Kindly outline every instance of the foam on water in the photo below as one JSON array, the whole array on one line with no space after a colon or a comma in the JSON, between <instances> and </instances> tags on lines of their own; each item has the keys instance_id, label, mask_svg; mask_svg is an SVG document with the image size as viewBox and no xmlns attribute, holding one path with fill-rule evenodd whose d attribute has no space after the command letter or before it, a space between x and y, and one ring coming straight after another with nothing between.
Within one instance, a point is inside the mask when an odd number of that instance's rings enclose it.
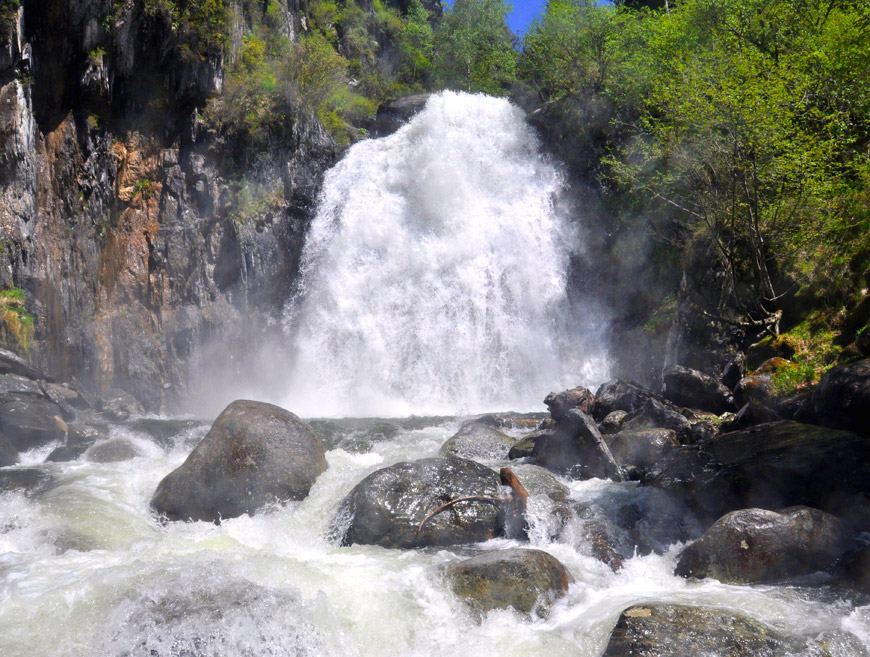
<instances>
[{"instance_id":1,"label":"foam on water","mask_svg":"<svg viewBox=\"0 0 870 657\"><path fill-rule=\"evenodd\" d=\"M568 297L569 257L583 242L577 227L558 206L564 183L558 169L539 154L538 144L521 111L504 99L447 92L432 97L423 111L392 136L357 143L326 176L318 210L303 251L300 293L288 309L286 324L295 352L285 406L311 416L398 416L413 413L450 413L505 409L537 409L548 390L601 382L606 376L601 320L588 309L571 309Z\"/></svg>"}]
</instances>

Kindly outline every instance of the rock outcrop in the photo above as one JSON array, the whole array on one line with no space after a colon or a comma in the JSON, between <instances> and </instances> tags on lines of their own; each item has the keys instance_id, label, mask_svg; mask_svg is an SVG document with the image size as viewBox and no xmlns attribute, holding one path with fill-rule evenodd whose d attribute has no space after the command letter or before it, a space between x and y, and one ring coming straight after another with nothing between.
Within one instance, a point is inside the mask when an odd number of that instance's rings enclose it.
<instances>
[{"instance_id":1,"label":"rock outcrop","mask_svg":"<svg viewBox=\"0 0 870 657\"><path fill-rule=\"evenodd\" d=\"M319 437L293 413L273 405L255 401L236 401L229 405L214 422L211 429L181 466L167 475L159 484L151 501L152 510L170 520L203 520L215 522L245 514L253 514L268 503L304 499L317 478L327 468L324 453Z\"/></svg>"},{"instance_id":2,"label":"rock outcrop","mask_svg":"<svg viewBox=\"0 0 870 657\"><path fill-rule=\"evenodd\" d=\"M502 460L506 459L511 448L516 441L500 430L484 422L478 421L473 421L464 423L457 432L443 444L439 451L442 456L454 456L476 460Z\"/></svg>"}]
</instances>

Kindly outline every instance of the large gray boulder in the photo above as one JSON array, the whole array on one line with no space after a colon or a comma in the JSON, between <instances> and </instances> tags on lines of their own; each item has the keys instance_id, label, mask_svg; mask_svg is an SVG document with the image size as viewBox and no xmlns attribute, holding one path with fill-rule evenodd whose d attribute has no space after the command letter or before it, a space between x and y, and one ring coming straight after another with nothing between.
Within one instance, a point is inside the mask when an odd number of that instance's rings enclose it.
<instances>
[{"instance_id":1,"label":"large gray boulder","mask_svg":"<svg viewBox=\"0 0 870 657\"><path fill-rule=\"evenodd\" d=\"M610 413L617 410L625 411L629 413L642 407L647 400L652 399L669 404L662 396L630 380L624 379L615 379L601 385L595 394L596 402L593 415L600 422Z\"/></svg>"},{"instance_id":2,"label":"large gray boulder","mask_svg":"<svg viewBox=\"0 0 870 657\"><path fill-rule=\"evenodd\" d=\"M517 441L498 429L484 422L478 421L471 421L463 424L457 432L443 444L439 451L441 456L454 456L476 460L506 460L511 447Z\"/></svg>"},{"instance_id":3,"label":"large gray boulder","mask_svg":"<svg viewBox=\"0 0 870 657\"><path fill-rule=\"evenodd\" d=\"M481 553L475 557L448 565L445 573L456 596L477 611L483 613L496 609L512 608L522 613L546 617L556 599L564 596L574 579L564 565L554 557L540 550L516 548Z\"/></svg>"},{"instance_id":4,"label":"large gray boulder","mask_svg":"<svg viewBox=\"0 0 870 657\"><path fill-rule=\"evenodd\" d=\"M566 390L559 393L549 393L543 402L548 408L552 418L557 422L565 418L568 411L573 408L577 408L585 413L590 414L593 412L596 400L594 395L589 390L581 386Z\"/></svg>"},{"instance_id":5,"label":"large gray boulder","mask_svg":"<svg viewBox=\"0 0 870 657\"><path fill-rule=\"evenodd\" d=\"M30 395L18 395L12 394L0 398L0 430L14 447L20 452L43 446L53 442L63 440L65 436L65 426L62 409L55 403L47 399Z\"/></svg>"},{"instance_id":6,"label":"large gray boulder","mask_svg":"<svg viewBox=\"0 0 870 657\"><path fill-rule=\"evenodd\" d=\"M356 485L339 505L333 523L343 545L360 544L378 545L390 548L408 548L433 545L447 545L480 542L497 536L503 532L502 511L506 494L501 491L498 475L488 468L470 460L455 457L423 459L411 462L401 462L373 472ZM438 511L440 507L456 500L463 500L450 505Z\"/></svg>"},{"instance_id":7,"label":"large gray boulder","mask_svg":"<svg viewBox=\"0 0 870 657\"><path fill-rule=\"evenodd\" d=\"M566 412L553 433L541 434L529 438L531 445L531 458L533 462L557 473L579 479L599 478L623 481L623 474L592 418L577 408L572 408ZM511 458L520 457L518 450L512 450Z\"/></svg>"},{"instance_id":8,"label":"large gray boulder","mask_svg":"<svg viewBox=\"0 0 870 657\"><path fill-rule=\"evenodd\" d=\"M231 403L215 421L210 430L191 453L185 462L161 481L151 501L151 507L158 513L171 520L203 520L217 522L221 519L254 513L268 503L304 499L317 478L327 467L322 445L317 435L293 413L273 405L260 402L242 400Z\"/></svg>"},{"instance_id":9,"label":"large gray boulder","mask_svg":"<svg viewBox=\"0 0 870 657\"><path fill-rule=\"evenodd\" d=\"M774 583L830 570L847 547L847 536L841 522L835 517L820 510L807 507L792 507L779 512L760 509L743 509L726 514L707 530L702 538L688 546L681 554L675 572L681 576L699 578L712 577L728 583Z\"/></svg>"},{"instance_id":10,"label":"large gray boulder","mask_svg":"<svg viewBox=\"0 0 870 657\"><path fill-rule=\"evenodd\" d=\"M648 471L671 449L680 445L676 434L672 429L656 428L647 429L630 429L622 431L616 434L607 436L605 440L611 453L618 462L624 467L632 466L640 471Z\"/></svg>"}]
</instances>

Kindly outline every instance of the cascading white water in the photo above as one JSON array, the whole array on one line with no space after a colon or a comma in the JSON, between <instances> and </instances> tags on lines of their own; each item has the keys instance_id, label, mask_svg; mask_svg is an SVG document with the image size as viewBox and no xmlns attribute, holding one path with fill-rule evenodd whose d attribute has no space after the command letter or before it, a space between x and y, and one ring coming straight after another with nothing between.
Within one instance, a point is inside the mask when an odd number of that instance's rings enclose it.
<instances>
[{"instance_id":1,"label":"cascading white water","mask_svg":"<svg viewBox=\"0 0 870 657\"><path fill-rule=\"evenodd\" d=\"M392 136L358 143L326 176L319 207L303 252L300 292L288 313L287 326L296 350L285 406L307 415L380 415L540 409L542 396L549 390L599 382L607 376L597 317L572 317L567 296L568 258L579 241L577 229L556 207L563 183L559 171L539 153L535 138L521 111L504 99L446 92L433 96L422 112Z\"/></svg>"}]
</instances>

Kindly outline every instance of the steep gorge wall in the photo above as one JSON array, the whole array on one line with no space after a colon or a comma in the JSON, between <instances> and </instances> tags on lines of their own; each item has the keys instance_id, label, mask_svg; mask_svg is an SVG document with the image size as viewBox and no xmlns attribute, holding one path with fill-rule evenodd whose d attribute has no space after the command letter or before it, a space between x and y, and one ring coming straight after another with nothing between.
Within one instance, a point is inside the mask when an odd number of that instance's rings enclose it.
<instances>
[{"instance_id":1,"label":"steep gorge wall","mask_svg":"<svg viewBox=\"0 0 870 657\"><path fill-rule=\"evenodd\" d=\"M317 121L300 110L288 139L251 159L257 164L241 167L199 117L199 110L222 83L223 61L219 55L189 53L171 22L146 12L142 1L80 0L24 0L18 10L6 6L0 42L0 287L22 287L35 320L36 338L30 357L50 374L65 379L75 377L94 394L118 386L134 394L151 411L178 409L185 402L189 374L202 345L217 339L230 351L233 344L252 346L252 337L279 312L291 291L302 243L323 171L336 160L335 144ZM241 216L238 211L238 191L251 182L271 191L270 201ZM293 1L284 5L291 35L299 15Z\"/></svg>"}]
</instances>

